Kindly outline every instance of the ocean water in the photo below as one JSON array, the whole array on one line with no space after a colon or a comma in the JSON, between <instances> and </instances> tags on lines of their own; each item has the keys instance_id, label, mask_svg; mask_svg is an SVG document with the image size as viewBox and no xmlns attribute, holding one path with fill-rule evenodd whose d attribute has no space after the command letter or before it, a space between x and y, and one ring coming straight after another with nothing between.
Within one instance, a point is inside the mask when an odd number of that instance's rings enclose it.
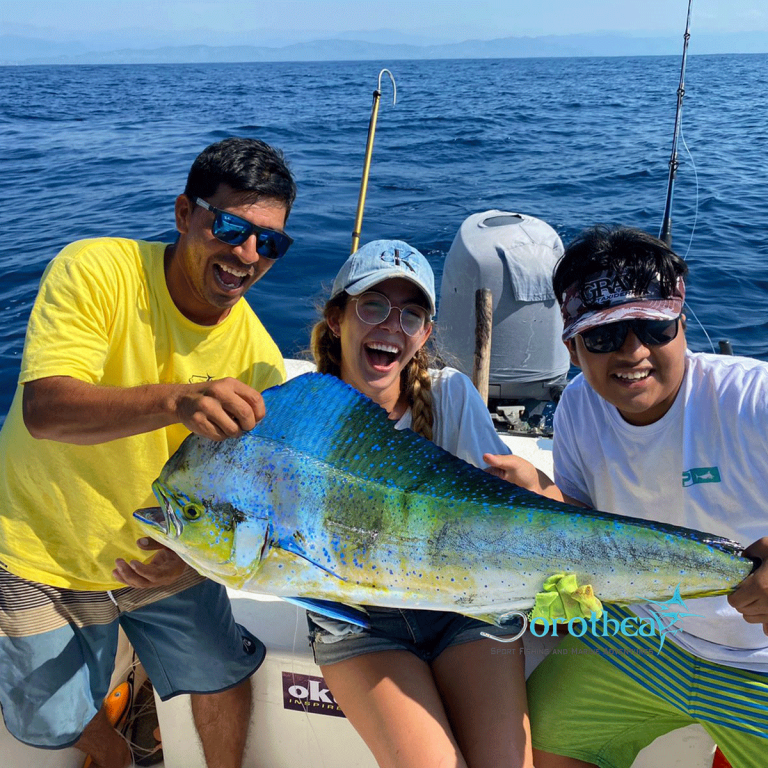
<instances>
[{"instance_id":1,"label":"ocean water","mask_svg":"<svg viewBox=\"0 0 768 768\"><path fill-rule=\"evenodd\" d=\"M584 227L598 222L631 224L657 234L663 213L680 67L677 57L180 65L0 67L0 177L3 183L0 301L0 416L7 410L17 378L27 317L44 267L63 245L75 239L104 235L173 238L173 202L197 153L211 142L233 135L258 137L285 150L297 180L300 194L286 229L297 241L287 256L249 293L249 299L287 357L296 355L307 347L308 331L338 267L349 252L373 93L381 67L391 68L397 82L397 104L393 106L391 85L385 77L361 241L384 237L405 239L427 254L440 280L443 260L462 221L472 213L493 208L526 213L546 220L566 241ZM736 353L768 360L768 132L764 96L768 83L767 55L689 56L683 112L683 142L673 208L673 246L688 259L689 346L697 351L710 349L708 340L730 339Z\"/></svg>"}]
</instances>

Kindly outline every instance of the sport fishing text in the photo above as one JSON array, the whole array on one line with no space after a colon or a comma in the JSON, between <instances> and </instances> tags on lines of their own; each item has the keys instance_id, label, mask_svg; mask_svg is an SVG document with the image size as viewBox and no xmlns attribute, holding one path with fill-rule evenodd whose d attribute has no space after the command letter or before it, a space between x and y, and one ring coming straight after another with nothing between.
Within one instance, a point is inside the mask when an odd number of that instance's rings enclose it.
<instances>
[{"instance_id":1,"label":"sport fishing text","mask_svg":"<svg viewBox=\"0 0 768 768\"><path fill-rule=\"evenodd\" d=\"M524 655L529 656L534 655L563 655L596 654L600 653L611 655L656 655L657 651L647 648L626 648L604 649L600 651L587 647L575 648L567 648L557 647L553 648L545 647L527 647L522 645L518 647L503 647L495 646L491 648L491 655Z\"/></svg>"}]
</instances>

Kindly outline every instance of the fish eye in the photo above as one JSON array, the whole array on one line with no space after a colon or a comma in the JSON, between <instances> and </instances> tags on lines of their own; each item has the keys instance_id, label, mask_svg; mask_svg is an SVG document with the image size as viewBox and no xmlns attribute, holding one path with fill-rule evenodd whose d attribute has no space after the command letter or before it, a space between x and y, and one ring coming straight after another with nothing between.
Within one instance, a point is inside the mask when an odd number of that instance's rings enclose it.
<instances>
[{"instance_id":1,"label":"fish eye","mask_svg":"<svg viewBox=\"0 0 768 768\"><path fill-rule=\"evenodd\" d=\"M203 509L199 504L189 504L185 505L182 509L182 514L185 519L189 521L194 521L199 519L203 514Z\"/></svg>"}]
</instances>

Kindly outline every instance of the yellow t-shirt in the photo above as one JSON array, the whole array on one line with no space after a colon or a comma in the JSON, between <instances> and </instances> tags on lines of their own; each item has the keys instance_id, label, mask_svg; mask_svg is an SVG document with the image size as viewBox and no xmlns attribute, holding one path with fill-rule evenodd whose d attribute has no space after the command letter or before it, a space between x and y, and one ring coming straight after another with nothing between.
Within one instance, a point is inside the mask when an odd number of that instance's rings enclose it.
<instances>
[{"instance_id":1,"label":"yellow t-shirt","mask_svg":"<svg viewBox=\"0 0 768 768\"><path fill-rule=\"evenodd\" d=\"M127 387L155 383L195 382L232 376L261 391L285 381L285 370L279 350L245 300L239 301L220 324L202 327L183 316L172 301L166 285L163 261L165 244L104 238L77 242L66 247L47 267L30 317L17 391L0 436L0 563L17 576L54 586L84 590L106 590L123 586L110 577L116 558L147 560L152 556L138 549L136 539L142 535L131 514L139 507L157 504L150 490L162 467L189 432L181 424L97 445L83 446L31 438L22 419L22 384L48 376L68 376L93 384Z\"/></svg>"}]
</instances>

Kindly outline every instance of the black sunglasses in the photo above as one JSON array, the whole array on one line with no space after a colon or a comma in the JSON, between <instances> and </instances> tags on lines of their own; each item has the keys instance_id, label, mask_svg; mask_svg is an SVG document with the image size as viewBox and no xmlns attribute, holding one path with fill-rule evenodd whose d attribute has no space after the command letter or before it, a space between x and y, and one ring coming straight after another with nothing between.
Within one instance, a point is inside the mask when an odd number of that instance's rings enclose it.
<instances>
[{"instance_id":1,"label":"black sunglasses","mask_svg":"<svg viewBox=\"0 0 768 768\"><path fill-rule=\"evenodd\" d=\"M649 346L658 346L663 345L675 339L678 333L680 317L670 320L631 319L598 326L590 329L580 334L585 347L591 353L608 353L618 351L623 345L630 329L642 344Z\"/></svg>"},{"instance_id":2,"label":"black sunglasses","mask_svg":"<svg viewBox=\"0 0 768 768\"><path fill-rule=\"evenodd\" d=\"M259 227L234 214L220 210L198 197L192 197L191 200L205 209L215 214L211 229L212 234L219 240L229 245L242 245L252 235L256 235L256 250L259 255L270 259L278 259L285 255L290 246L294 241L287 234L273 230Z\"/></svg>"}]
</instances>

